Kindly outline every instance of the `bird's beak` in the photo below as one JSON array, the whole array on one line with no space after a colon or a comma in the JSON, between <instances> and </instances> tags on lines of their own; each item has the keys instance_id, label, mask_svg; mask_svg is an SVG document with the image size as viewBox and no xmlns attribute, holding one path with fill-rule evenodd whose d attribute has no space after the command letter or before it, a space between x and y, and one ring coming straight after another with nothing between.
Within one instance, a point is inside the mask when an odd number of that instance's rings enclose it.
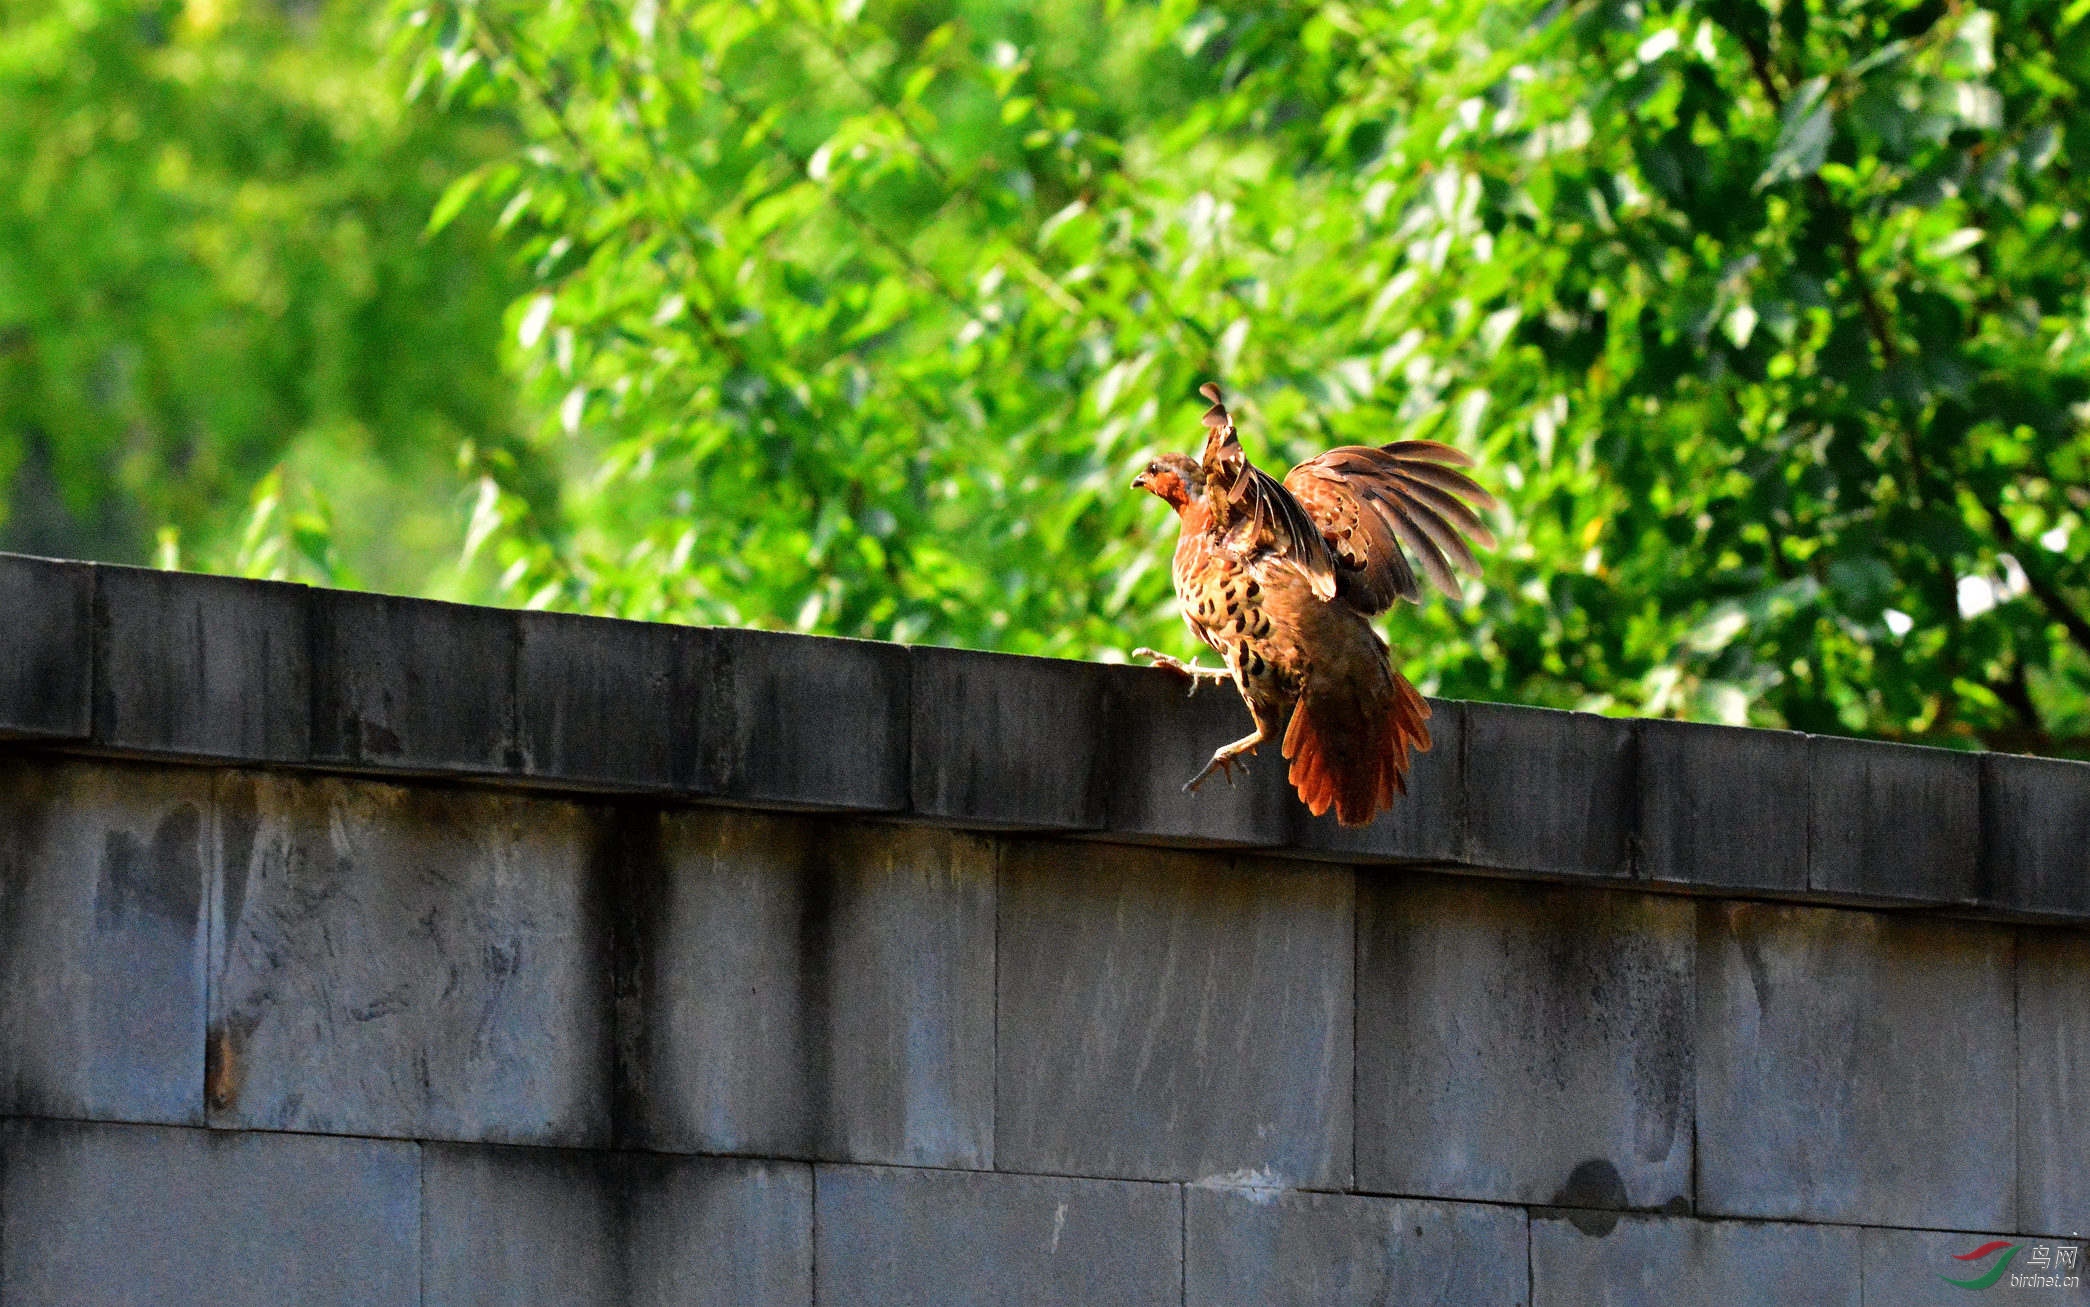
<instances>
[{"instance_id":1,"label":"bird's beak","mask_svg":"<svg viewBox=\"0 0 2090 1307\"><path fill-rule=\"evenodd\" d=\"M1144 471L1135 477L1131 483L1131 488L1136 489L1143 489L1148 487L1150 483L1150 474Z\"/></svg>"}]
</instances>

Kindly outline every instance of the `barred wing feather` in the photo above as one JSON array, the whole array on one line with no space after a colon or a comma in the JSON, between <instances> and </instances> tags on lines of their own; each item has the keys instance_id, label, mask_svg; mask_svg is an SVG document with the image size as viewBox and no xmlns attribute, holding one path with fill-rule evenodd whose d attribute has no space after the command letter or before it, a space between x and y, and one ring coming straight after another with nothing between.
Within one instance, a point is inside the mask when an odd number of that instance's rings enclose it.
<instances>
[{"instance_id":1,"label":"barred wing feather","mask_svg":"<svg viewBox=\"0 0 2090 1307\"><path fill-rule=\"evenodd\" d=\"M1382 612L1399 599L1419 601L1423 589L1416 572L1449 596L1458 594L1458 574L1478 575L1480 568L1467 539L1489 548L1496 542L1477 512L1495 507L1493 496L1457 468L1471 465L1471 459L1456 449L1434 441L1414 440L1379 446L1341 446L1297 465L1282 484L1318 528L1331 554L1342 597L1366 616Z\"/></svg>"},{"instance_id":2,"label":"barred wing feather","mask_svg":"<svg viewBox=\"0 0 2090 1307\"><path fill-rule=\"evenodd\" d=\"M1338 594L1338 568L1319 523L1286 486L1248 462L1217 386L1208 383L1201 391L1213 404L1202 420L1209 431L1201 462L1216 529L1231 547L1246 552L1268 551L1285 559L1305 576L1315 594L1327 601Z\"/></svg>"}]
</instances>

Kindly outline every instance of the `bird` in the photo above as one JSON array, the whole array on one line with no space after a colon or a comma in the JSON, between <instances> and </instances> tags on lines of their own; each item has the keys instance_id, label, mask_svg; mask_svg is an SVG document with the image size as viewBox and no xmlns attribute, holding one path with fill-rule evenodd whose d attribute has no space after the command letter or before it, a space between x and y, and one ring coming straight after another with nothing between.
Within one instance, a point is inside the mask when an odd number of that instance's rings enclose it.
<instances>
[{"instance_id":1,"label":"bird","mask_svg":"<svg viewBox=\"0 0 2090 1307\"><path fill-rule=\"evenodd\" d=\"M1495 498L1463 471L1473 460L1450 445L1425 439L1338 447L1298 464L1279 482L1247 460L1219 385L1207 381L1199 391L1212 405L1202 418L1206 439L1200 459L1172 451L1155 456L1131 483L1169 503L1180 521L1171 574L1184 619L1195 637L1218 652L1225 665L1214 669L1141 647L1134 655L1189 678L1192 695L1204 681L1232 681L1254 719L1253 733L1219 748L1183 789L1191 793L1216 772L1228 779L1262 743L1278 738L1297 797L1318 818L1333 808L1341 826L1364 826L1406 793L1410 753L1430 749L1428 703L1395 667L1371 621L1401 600L1421 602L1425 582L1456 598L1461 574L1480 574L1471 544L1494 548L1495 538L1478 514L1496 508Z\"/></svg>"}]
</instances>

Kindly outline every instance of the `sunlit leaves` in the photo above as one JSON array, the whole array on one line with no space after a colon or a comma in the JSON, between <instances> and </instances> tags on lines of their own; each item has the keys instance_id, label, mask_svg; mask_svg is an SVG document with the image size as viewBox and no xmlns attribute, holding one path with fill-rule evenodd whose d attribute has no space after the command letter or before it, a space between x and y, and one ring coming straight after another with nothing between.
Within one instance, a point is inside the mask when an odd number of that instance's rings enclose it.
<instances>
[{"instance_id":1,"label":"sunlit leaves","mask_svg":"<svg viewBox=\"0 0 2090 1307\"><path fill-rule=\"evenodd\" d=\"M485 216L472 212L472 182L448 183L513 146L497 121L405 102L382 60L388 28L364 5L171 5L145 0L0 3L0 488L0 539L7 547L137 562L170 557L192 566L455 591L471 583L427 561L454 558L454 486L444 474L461 441L498 448L510 433L513 393L494 355L498 321L522 281L486 240Z\"/></svg>"},{"instance_id":2,"label":"sunlit leaves","mask_svg":"<svg viewBox=\"0 0 2090 1307\"><path fill-rule=\"evenodd\" d=\"M2064 618L2087 608L2084 451L2090 372L2082 150L2090 26L2050 6L1728 1L1550 8L1518 0L1295 5L882 4L419 0L407 10L428 86L522 122L530 145L438 211L495 202L537 284L511 316L512 359L542 420L538 449L567 469L558 517L503 489L473 532L506 566L512 597L602 610L1091 655L1182 639L1169 610L1163 511L1123 486L1146 451L1196 439L1194 385L1216 374L1236 396L1253 452L1275 466L1335 442L1440 437L1473 451L1507 502L1485 584L1461 603L1396 615L1392 632L1412 670L1441 691L1827 729L2051 743L2083 718L2090 649Z\"/></svg>"}]
</instances>

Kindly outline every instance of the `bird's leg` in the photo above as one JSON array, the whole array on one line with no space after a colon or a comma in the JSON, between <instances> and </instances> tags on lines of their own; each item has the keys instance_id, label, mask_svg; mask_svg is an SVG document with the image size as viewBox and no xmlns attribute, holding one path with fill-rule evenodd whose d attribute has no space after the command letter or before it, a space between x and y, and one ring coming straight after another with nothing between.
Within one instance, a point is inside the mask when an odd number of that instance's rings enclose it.
<instances>
[{"instance_id":1,"label":"bird's leg","mask_svg":"<svg viewBox=\"0 0 2090 1307\"><path fill-rule=\"evenodd\" d=\"M1233 782L1233 767L1237 765L1246 773L1248 765L1241 755L1252 753L1267 736L1260 726L1254 733L1218 749L1203 769L1182 787L1185 793L1193 792L1216 771L1221 772L1231 786Z\"/></svg>"},{"instance_id":2,"label":"bird's leg","mask_svg":"<svg viewBox=\"0 0 2090 1307\"><path fill-rule=\"evenodd\" d=\"M1202 679L1221 681L1231 679L1232 673L1226 668L1208 668L1167 655L1145 647L1133 650L1133 657L1147 658L1157 667L1165 668L1188 678L1190 682L1190 694L1194 695Z\"/></svg>"},{"instance_id":3,"label":"bird's leg","mask_svg":"<svg viewBox=\"0 0 2090 1307\"><path fill-rule=\"evenodd\" d=\"M1282 709L1247 693L1244 688L1244 699L1257 728L1253 733L1218 749L1205 767L1183 787L1185 793L1194 792L1215 770L1223 773L1231 786L1233 780L1233 767L1237 765L1246 773L1247 764L1243 756L1253 752L1262 742L1280 733L1282 722Z\"/></svg>"}]
</instances>

